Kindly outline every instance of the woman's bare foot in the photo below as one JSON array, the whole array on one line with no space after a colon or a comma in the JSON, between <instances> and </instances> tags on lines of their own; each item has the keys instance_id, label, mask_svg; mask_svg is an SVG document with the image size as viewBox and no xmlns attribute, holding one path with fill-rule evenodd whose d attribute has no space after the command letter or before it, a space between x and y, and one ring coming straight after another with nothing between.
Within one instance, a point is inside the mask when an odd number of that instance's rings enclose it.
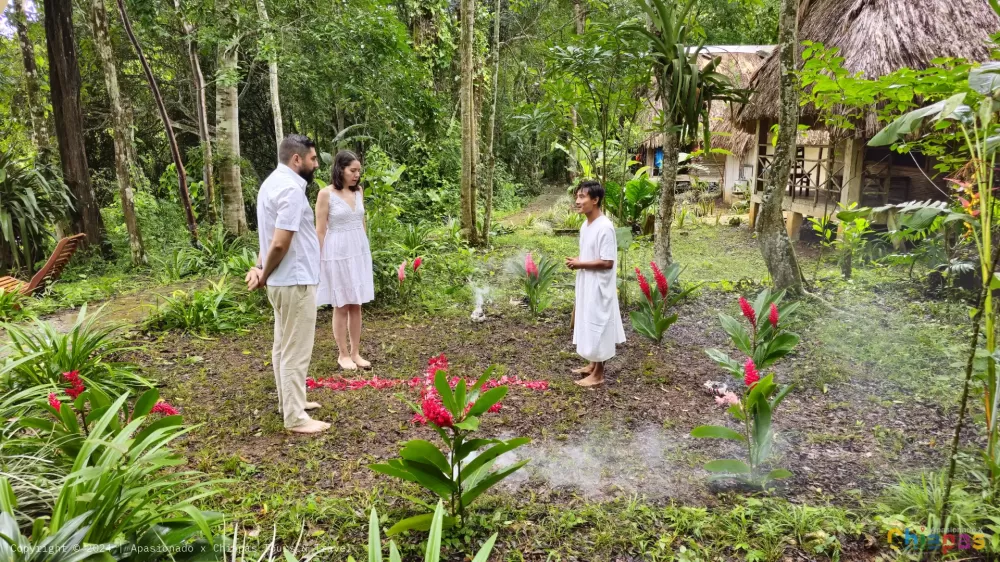
<instances>
[{"instance_id":1,"label":"woman's bare foot","mask_svg":"<svg viewBox=\"0 0 1000 562\"><path fill-rule=\"evenodd\" d=\"M358 355L354 355L351 359L356 365L359 368L363 369L367 369L371 368L371 363Z\"/></svg>"},{"instance_id":2,"label":"woman's bare foot","mask_svg":"<svg viewBox=\"0 0 1000 562\"><path fill-rule=\"evenodd\" d=\"M295 433L308 434L318 433L327 430L332 426L328 423L319 420L311 419L303 424L292 428L288 428L288 431Z\"/></svg>"},{"instance_id":3,"label":"woman's bare foot","mask_svg":"<svg viewBox=\"0 0 1000 562\"><path fill-rule=\"evenodd\" d=\"M592 387L601 385L604 383L604 379L603 375L590 374L588 377L574 382L583 387Z\"/></svg>"},{"instance_id":4,"label":"woman's bare foot","mask_svg":"<svg viewBox=\"0 0 1000 562\"><path fill-rule=\"evenodd\" d=\"M588 375L592 373L594 366L593 362L583 367L571 370L572 374L588 374Z\"/></svg>"},{"instance_id":5,"label":"woman's bare foot","mask_svg":"<svg viewBox=\"0 0 1000 562\"><path fill-rule=\"evenodd\" d=\"M344 370L351 371L355 371L358 367L352 359L344 357L338 357L338 365Z\"/></svg>"}]
</instances>

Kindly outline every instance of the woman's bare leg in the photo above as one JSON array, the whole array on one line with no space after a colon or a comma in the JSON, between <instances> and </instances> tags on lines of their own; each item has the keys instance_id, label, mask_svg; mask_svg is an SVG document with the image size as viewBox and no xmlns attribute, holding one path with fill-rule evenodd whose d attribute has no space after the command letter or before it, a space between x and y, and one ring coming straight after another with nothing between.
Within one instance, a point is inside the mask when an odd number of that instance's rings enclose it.
<instances>
[{"instance_id":1,"label":"woman's bare leg","mask_svg":"<svg viewBox=\"0 0 1000 562\"><path fill-rule=\"evenodd\" d=\"M362 309L361 305L348 305L349 315L349 327L351 350L351 359L359 368L369 368L372 364L360 356L360 341L362 329Z\"/></svg>"},{"instance_id":2,"label":"woman's bare leg","mask_svg":"<svg viewBox=\"0 0 1000 562\"><path fill-rule=\"evenodd\" d=\"M338 349L338 363L344 370L356 370L357 366L351 358L351 354L348 345L348 326L350 314L349 311L350 305L340 307L336 307L333 317L333 328L334 336Z\"/></svg>"}]
</instances>

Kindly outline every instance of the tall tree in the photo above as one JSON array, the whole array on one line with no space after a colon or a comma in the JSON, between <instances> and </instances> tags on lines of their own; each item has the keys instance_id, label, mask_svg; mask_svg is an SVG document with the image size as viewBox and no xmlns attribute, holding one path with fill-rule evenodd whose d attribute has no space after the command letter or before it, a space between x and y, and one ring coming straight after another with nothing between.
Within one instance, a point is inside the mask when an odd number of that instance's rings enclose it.
<instances>
[{"instance_id":1,"label":"tall tree","mask_svg":"<svg viewBox=\"0 0 1000 562\"><path fill-rule=\"evenodd\" d=\"M265 30L264 39L265 43L264 48L268 62L270 91L272 111L276 141L275 149L276 154L284 137L281 107L280 105L277 46L274 40L274 35L270 29L270 20L266 9L265 0L257 0L257 8L261 23Z\"/></svg>"},{"instance_id":2,"label":"tall tree","mask_svg":"<svg viewBox=\"0 0 1000 562\"><path fill-rule=\"evenodd\" d=\"M767 175L755 229L759 246L773 283L777 289L784 289L797 294L802 292L801 274L795 253L784 223L782 209L782 199L788 180L795 152L798 120L798 79L796 75L797 27L798 0L782 0L779 24L780 100L779 129L774 158Z\"/></svg>"},{"instance_id":3,"label":"tall tree","mask_svg":"<svg viewBox=\"0 0 1000 562\"><path fill-rule=\"evenodd\" d=\"M460 8L461 26L460 50L461 54L461 84L460 88L462 160L461 185L461 225L463 230L468 233L469 242L474 245L478 243L476 214L477 206L477 164L478 141L476 131L475 87L474 34L475 0L461 0Z\"/></svg>"},{"instance_id":4,"label":"tall tree","mask_svg":"<svg viewBox=\"0 0 1000 562\"><path fill-rule=\"evenodd\" d=\"M248 228L243 200L240 161L239 95L237 86L239 81L238 54L238 35L235 29L236 23L229 0L216 0L217 27L229 36L221 40L217 48L218 72L216 83L216 137L220 163L222 199L222 224L226 233L232 236L238 236L248 232Z\"/></svg>"},{"instance_id":5,"label":"tall tree","mask_svg":"<svg viewBox=\"0 0 1000 562\"><path fill-rule=\"evenodd\" d=\"M116 173L122 208L129 240L131 257L133 265L141 265L147 262L141 234L138 225L135 210L133 184L132 180L135 163L130 159L128 150L129 138L128 131L132 130L132 124L123 104L117 77L117 66L114 59L106 9L103 0L91 0L90 12L94 41L101 63L110 104Z\"/></svg>"},{"instance_id":6,"label":"tall tree","mask_svg":"<svg viewBox=\"0 0 1000 562\"><path fill-rule=\"evenodd\" d=\"M64 181L76 200L71 216L73 231L86 234L88 244L105 244L103 221L92 188L84 138L83 117L80 98L81 80L78 64L73 21L73 3L69 0L44 0L44 23L49 65L50 93ZM103 246L106 254L109 250L108 246Z\"/></svg>"},{"instance_id":7,"label":"tall tree","mask_svg":"<svg viewBox=\"0 0 1000 562\"><path fill-rule=\"evenodd\" d=\"M199 53L199 46L195 36L194 28L182 10L180 0L174 0L174 5L180 19L187 53L195 99L198 136L202 150L202 158L203 162L202 173L208 207L208 219L210 223L215 223L218 216L213 165L213 152L208 117L205 81L200 62Z\"/></svg>"},{"instance_id":8,"label":"tall tree","mask_svg":"<svg viewBox=\"0 0 1000 562\"><path fill-rule=\"evenodd\" d=\"M492 205L495 186L496 157L495 152L496 122L497 106L499 94L499 83L501 47L500 41L501 5L501 0L497 0L495 5L493 39L494 49L493 53L492 100L487 136L487 169L485 185L486 191L484 206L484 214L481 238L483 245L488 245L492 214Z\"/></svg>"},{"instance_id":9,"label":"tall tree","mask_svg":"<svg viewBox=\"0 0 1000 562\"><path fill-rule=\"evenodd\" d=\"M190 238L193 246L199 247L197 228L187 184L186 175L180 152L163 99L150 66L135 35L123 0L117 0L117 7L125 31L139 59L163 124L170 149L172 159L178 175L179 193L181 201L185 211ZM93 0L98 2L103 0Z\"/></svg>"},{"instance_id":10,"label":"tall tree","mask_svg":"<svg viewBox=\"0 0 1000 562\"><path fill-rule=\"evenodd\" d=\"M49 150L48 128L45 121L45 110L42 98L33 44L28 32L27 17L22 0L13 0L12 4L14 24L16 28L23 61L25 80L25 88L32 129L32 140L39 153L44 159Z\"/></svg>"}]
</instances>

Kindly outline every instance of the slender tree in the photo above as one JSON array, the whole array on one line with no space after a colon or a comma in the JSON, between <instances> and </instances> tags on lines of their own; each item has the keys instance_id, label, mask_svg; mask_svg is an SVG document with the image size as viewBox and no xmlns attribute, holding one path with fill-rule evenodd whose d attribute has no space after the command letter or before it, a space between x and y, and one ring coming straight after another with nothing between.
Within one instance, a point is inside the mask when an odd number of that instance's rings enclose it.
<instances>
[{"instance_id":1,"label":"slender tree","mask_svg":"<svg viewBox=\"0 0 1000 562\"><path fill-rule=\"evenodd\" d=\"M49 78L54 120L64 181L76 200L71 215L72 228L76 232L86 234L87 244L101 244L105 256L110 255L110 247L105 244L104 224L92 188L84 138L84 125L80 99L81 83L73 23L73 3L69 0L44 0L44 22L49 65Z\"/></svg>"},{"instance_id":2,"label":"slender tree","mask_svg":"<svg viewBox=\"0 0 1000 562\"><path fill-rule=\"evenodd\" d=\"M488 245L492 214L492 205L495 186L496 157L495 152L496 122L497 106L499 94L500 53L500 46L501 0L497 0L495 7L494 18L493 40L494 48L493 54L492 101L487 136L487 171L485 185L486 191L484 205L484 214L481 240L484 246Z\"/></svg>"},{"instance_id":3,"label":"slender tree","mask_svg":"<svg viewBox=\"0 0 1000 562\"><path fill-rule=\"evenodd\" d=\"M122 208L129 240L131 257L133 265L141 265L147 262L141 234L136 217L132 176L135 164L129 157L128 145L129 141L129 132L132 128L132 124L126 111L120 91L117 76L117 66L114 59L112 45L109 32L108 18L104 0L90 0L90 12L94 41L101 63L110 104L116 173Z\"/></svg>"},{"instance_id":4,"label":"slender tree","mask_svg":"<svg viewBox=\"0 0 1000 562\"><path fill-rule=\"evenodd\" d=\"M123 0L117 0L117 6L122 23L128 37L138 56L165 130L170 149L172 159L178 175L178 183L180 199L185 211L190 238L193 246L199 247L197 228L187 184L186 174L180 152L163 99L150 66L135 35Z\"/></svg>"},{"instance_id":5,"label":"slender tree","mask_svg":"<svg viewBox=\"0 0 1000 562\"><path fill-rule=\"evenodd\" d=\"M238 36L235 31L235 22L229 0L216 0L217 25L230 36L220 42L217 49L218 65L218 73L216 83L216 138L220 161L222 200L222 223L225 230L230 236L240 236L248 231L242 191L240 160L239 98L238 87Z\"/></svg>"},{"instance_id":6,"label":"slender tree","mask_svg":"<svg viewBox=\"0 0 1000 562\"><path fill-rule=\"evenodd\" d=\"M461 226L468 236L469 242L474 245L478 244L476 215L477 205L477 164L478 141L476 133L475 88L474 36L475 0L461 0L460 10L461 24L461 38L460 42L461 60L461 80L460 95L462 136L461 208Z\"/></svg>"},{"instance_id":7,"label":"slender tree","mask_svg":"<svg viewBox=\"0 0 1000 562\"><path fill-rule=\"evenodd\" d=\"M198 136L202 150L203 167L202 173L208 207L208 221L214 224L218 217L213 164L213 151L209 126L205 81L200 62L199 53L199 46L195 36L195 30L183 12L180 0L174 0L174 6L181 23L191 76L195 99Z\"/></svg>"},{"instance_id":8,"label":"slender tree","mask_svg":"<svg viewBox=\"0 0 1000 562\"><path fill-rule=\"evenodd\" d=\"M797 294L802 292L801 274L793 246L788 236L783 219L782 206L783 195L786 188L795 151L798 120L798 81L795 71L795 63L797 47L797 20L798 0L782 0L779 23L780 101L779 128L774 158L766 178L760 209L755 228L759 247L775 287Z\"/></svg>"},{"instance_id":9,"label":"slender tree","mask_svg":"<svg viewBox=\"0 0 1000 562\"><path fill-rule=\"evenodd\" d=\"M49 150L49 138L41 92L33 44L28 33L27 16L24 7L23 0L13 0L11 6L13 10L13 18L16 29L24 66L25 88L32 129L32 142L44 160Z\"/></svg>"},{"instance_id":10,"label":"slender tree","mask_svg":"<svg viewBox=\"0 0 1000 562\"><path fill-rule=\"evenodd\" d=\"M284 137L280 99L277 46L274 39L274 35L270 29L270 21L264 0L256 0L257 8L261 23L265 30L265 44L264 49L267 56L269 72L269 81L272 111L276 141L275 149L276 153Z\"/></svg>"}]
</instances>

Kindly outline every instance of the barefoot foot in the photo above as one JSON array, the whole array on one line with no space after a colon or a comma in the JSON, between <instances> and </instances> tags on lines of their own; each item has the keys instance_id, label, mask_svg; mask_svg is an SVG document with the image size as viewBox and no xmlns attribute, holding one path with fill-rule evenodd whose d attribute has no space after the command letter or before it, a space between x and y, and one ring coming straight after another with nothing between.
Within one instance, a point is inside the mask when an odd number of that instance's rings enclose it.
<instances>
[{"instance_id":1,"label":"barefoot foot","mask_svg":"<svg viewBox=\"0 0 1000 562\"><path fill-rule=\"evenodd\" d=\"M313 434L328 430L331 427L329 423L323 422L319 420L311 419L303 424L292 428L287 428L289 432L304 434Z\"/></svg>"},{"instance_id":2,"label":"barefoot foot","mask_svg":"<svg viewBox=\"0 0 1000 562\"><path fill-rule=\"evenodd\" d=\"M598 377L592 374L587 377L583 379L574 382L583 387L592 387L601 385L605 382L603 376Z\"/></svg>"},{"instance_id":3,"label":"barefoot foot","mask_svg":"<svg viewBox=\"0 0 1000 562\"><path fill-rule=\"evenodd\" d=\"M338 365L344 370L351 371L355 371L358 367L352 359L344 357L340 357L338 360Z\"/></svg>"},{"instance_id":4,"label":"barefoot foot","mask_svg":"<svg viewBox=\"0 0 1000 562\"><path fill-rule=\"evenodd\" d=\"M358 368L365 369L371 369L371 363L358 355L354 355L351 359L356 365Z\"/></svg>"},{"instance_id":5,"label":"barefoot foot","mask_svg":"<svg viewBox=\"0 0 1000 562\"><path fill-rule=\"evenodd\" d=\"M591 374L593 370L593 364L588 364L588 365L580 368L574 369L571 372L574 374Z\"/></svg>"},{"instance_id":6,"label":"barefoot foot","mask_svg":"<svg viewBox=\"0 0 1000 562\"><path fill-rule=\"evenodd\" d=\"M321 404L317 402L306 402L304 405L304 409L308 411L309 410L319 409L321 406Z\"/></svg>"}]
</instances>

